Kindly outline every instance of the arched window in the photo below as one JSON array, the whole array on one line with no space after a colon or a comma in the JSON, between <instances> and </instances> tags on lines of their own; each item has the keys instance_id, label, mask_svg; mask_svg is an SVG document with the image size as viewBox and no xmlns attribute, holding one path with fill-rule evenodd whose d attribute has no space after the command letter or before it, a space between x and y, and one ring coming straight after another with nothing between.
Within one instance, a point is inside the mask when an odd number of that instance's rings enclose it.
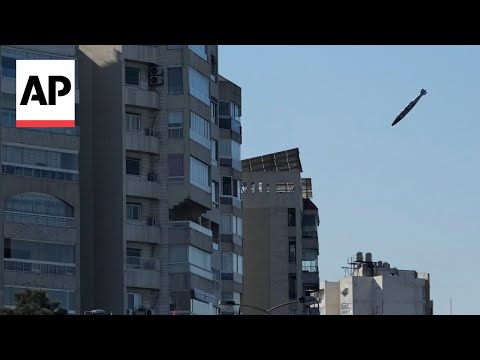
<instances>
[{"instance_id":1,"label":"arched window","mask_svg":"<svg viewBox=\"0 0 480 360\"><path fill-rule=\"evenodd\" d=\"M56 197L51 195L40 193L22 193L14 196L5 201L5 212L7 221L14 222L40 224L44 225L70 227L74 227L74 211L73 207Z\"/></svg>"}]
</instances>

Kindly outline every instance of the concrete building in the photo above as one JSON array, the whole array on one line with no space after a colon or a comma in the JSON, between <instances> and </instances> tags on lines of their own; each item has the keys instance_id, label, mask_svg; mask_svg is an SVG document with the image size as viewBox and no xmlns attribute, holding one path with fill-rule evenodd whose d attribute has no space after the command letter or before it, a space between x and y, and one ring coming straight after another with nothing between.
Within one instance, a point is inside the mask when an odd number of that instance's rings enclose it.
<instances>
[{"instance_id":1,"label":"concrete building","mask_svg":"<svg viewBox=\"0 0 480 360\"><path fill-rule=\"evenodd\" d=\"M214 45L81 45L64 47L78 60L79 103L77 121L83 131L81 136L56 135L75 140L75 152L80 147L75 188L52 194L72 205L75 211L76 247L76 312L100 308L114 314L170 314L174 310L179 314L218 314L217 304L222 297L239 298L242 291L242 228L240 195L241 89L218 74L218 48ZM51 182L52 191L61 191L63 184ZM9 129L16 141L21 131L31 130ZM12 175L13 183L24 181L24 176ZM10 185L1 183L13 194L19 193ZM37 136L50 144L55 143L43 134ZM48 53L50 47L45 46L35 50ZM31 189L32 178L27 178L26 188ZM25 52L22 58L30 58L32 52ZM3 207L6 198L0 198ZM25 270L14 273L24 275Z\"/></svg>"},{"instance_id":2,"label":"concrete building","mask_svg":"<svg viewBox=\"0 0 480 360\"><path fill-rule=\"evenodd\" d=\"M433 315L433 302L430 298L430 275L426 273L419 273L413 270L401 270L390 267L390 263L380 261L376 262L372 261L372 253L366 253L364 258L362 252L357 252L355 260L350 261L347 268L348 275L337 282L321 281L320 286L319 298L321 315Z\"/></svg>"},{"instance_id":3,"label":"concrete building","mask_svg":"<svg viewBox=\"0 0 480 360\"><path fill-rule=\"evenodd\" d=\"M0 176L0 246L3 250L0 256L0 305L15 305L15 294L23 292L25 288L45 289L50 299L61 302L62 306L71 313L78 313L80 309L80 257L81 249L80 234L81 216L79 154L80 146L79 127L67 129L27 129L15 128L16 114L15 108L16 88L16 59L77 59L76 45L56 46L23 45L21 46L0 46L1 61L0 76L0 107L1 111L0 146L1 171ZM79 104L79 88L75 89L77 108Z\"/></svg>"},{"instance_id":4,"label":"concrete building","mask_svg":"<svg viewBox=\"0 0 480 360\"><path fill-rule=\"evenodd\" d=\"M298 148L242 160L243 181L242 194L244 221L244 293L242 299L242 304L254 306L267 310L275 306L295 300L305 295L315 295L319 288L318 261L318 239L317 228L319 224L318 210L312 201L312 188L311 179L301 179L302 168ZM315 313L315 309L307 309L301 304L293 304L273 311L272 314L298 314ZM258 311L246 307L242 309L245 314L259 314Z\"/></svg>"}]
</instances>

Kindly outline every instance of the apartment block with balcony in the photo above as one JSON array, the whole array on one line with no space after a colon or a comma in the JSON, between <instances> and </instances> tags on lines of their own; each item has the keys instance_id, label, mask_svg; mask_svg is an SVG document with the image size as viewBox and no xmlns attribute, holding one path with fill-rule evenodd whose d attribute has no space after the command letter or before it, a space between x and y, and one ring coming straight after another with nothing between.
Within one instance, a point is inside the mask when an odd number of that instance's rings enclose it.
<instances>
[{"instance_id":1,"label":"apartment block with balcony","mask_svg":"<svg viewBox=\"0 0 480 360\"><path fill-rule=\"evenodd\" d=\"M298 148L242 160L242 173L243 232L244 278L244 290L241 303L267 310L275 306L296 300L305 295L315 296L319 288L318 263L318 241L317 228L319 224L318 210L312 200L312 189L311 178L301 179L302 168ZM318 314L318 308L308 308L298 303L275 309L271 314L287 315ZM253 315L260 313L256 310L244 307L242 312Z\"/></svg>"},{"instance_id":2,"label":"apartment block with balcony","mask_svg":"<svg viewBox=\"0 0 480 360\"><path fill-rule=\"evenodd\" d=\"M58 302L70 313L80 313L80 250L80 171L79 162L80 140L79 133L80 121L76 118L76 127L60 129L44 128L27 129L15 127L16 117L15 105L16 93L16 59L78 59L77 45L19 45L17 46L0 46L1 65L0 70L0 157L1 161L0 184L0 246L3 250L0 259L2 263L0 270L0 305L15 306L15 294L22 293L28 288L45 290L50 299ZM77 107L81 104L79 100L79 82L77 77L75 92Z\"/></svg>"},{"instance_id":3,"label":"apartment block with balcony","mask_svg":"<svg viewBox=\"0 0 480 360\"><path fill-rule=\"evenodd\" d=\"M85 84L80 93L86 100L80 115L89 120L84 130L88 136L82 137L82 165L91 176L81 182L83 194L94 200L83 209L89 222L82 229L82 238L88 246L82 254L82 261L88 264L82 284L82 304L85 309L100 308L120 314L146 313L169 314L174 310L178 314L218 314L217 304L221 298L222 258L220 245L223 206L220 195L221 175L235 164L238 170L239 152L225 157L231 162L220 168L219 147L223 135L219 126L219 107L222 97L220 84L227 81L218 75L218 51L215 45L141 45L103 46L80 46L80 76ZM235 99L227 90L225 103L240 105L239 88L235 87ZM231 216L234 211L225 204L225 210ZM237 196L235 205L242 207ZM231 118L238 123L238 115Z\"/></svg>"}]
</instances>

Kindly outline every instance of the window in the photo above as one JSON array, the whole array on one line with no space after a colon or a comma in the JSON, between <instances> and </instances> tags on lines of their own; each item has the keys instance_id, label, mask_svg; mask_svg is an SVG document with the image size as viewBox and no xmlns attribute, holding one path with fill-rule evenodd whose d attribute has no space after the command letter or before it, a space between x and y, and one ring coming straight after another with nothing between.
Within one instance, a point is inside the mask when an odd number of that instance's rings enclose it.
<instances>
[{"instance_id":1,"label":"window","mask_svg":"<svg viewBox=\"0 0 480 360\"><path fill-rule=\"evenodd\" d=\"M210 93L209 89L210 83L209 79L201 74L191 67L189 69L189 78L190 94L204 103L208 106L210 106Z\"/></svg>"},{"instance_id":2,"label":"window","mask_svg":"<svg viewBox=\"0 0 480 360\"><path fill-rule=\"evenodd\" d=\"M126 160L126 173L130 175L140 175L141 161L140 159L133 158L127 157Z\"/></svg>"},{"instance_id":3,"label":"window","mask_svg":"<svg viewBox=\"0 0 480 360\"><path fill-rule=\"evenodd\" d=\"M341 315L347 315L352 314L351 304L347 303L341 303Z\"/></svg>"},{"instance_id":4,"label":"window","mask_svg":"<svg viewBox=\"0 0 480 360\"><path fill-rule=\"evenodd\" d=\"M318 253L317 249L303 249L302 254L302 271L307 272L318 273Z\"/></svg>"},{"instance_id":5,"label":"window","mask_svg":"<svg viewBox=\"0 0 480 360\"><path fill-rule=\"evenodd\" d=\"M240 106L232 102L226 101L220 101L219 106L220 106L219 111L220 118L221 117L225 117L234 119L238 121L240 120L241 115L241 111Z\"/></svg>"},{"instance_id":6,"label":"window","mask_svg":"<svg viewBox=\"0 0 480 360\"><path fill-rule=\"evenodd\" d=\"M10 145L2 145L1 157L2 163L2 172L8 174L23 176L31 176L55 180L74 181L78 181L79 177L78 172L78 154L71 152L64 151L44 150L38 147Z\"/></svg>"},{"instance_id":7,"label":"window","mask_svg":"<svg viewBox=\"0 0 480 360\"><path fill-rule=\"evenodd\" d=\"M167 45L167 49L172 50L176 50L183 49L183 45Z\"/></svg>"},{"instance_id":8,"label":"window","mask_svg":"<svg viewBox=\"0 0 480 360\"><path fill-rule=\"evenodd\" d=\"M296 226L296 209L294 208L288 208L288 226Z\"/></svg>"},{"instance_id":9,"label":"window","mask_svg":"<svg viewBox=\"0 0 480 360\"><path fill-rule=\"evenodd\" d=\"M169 110L168 115L168 116L169 138L173 139L174 138L183 138L183 131L184 123L183 116L183 111L170 111Z\"/></svg>"},{"instance_id":10,"label":"window","mask_svg":"<svg viewBox=\"0 0 480 360\"><path fill-rule=\"evenodd\" d=\"M296 291L297 283L296 275L295 273L291 273L288 275L289 293L289 299L291 300L295 300L297 297L297 289Z\"/></svg>"},{"instance_id":11,"label":"window","mask_svg":"<svg viewBox=\"0 0 480 360\"><path fill-rule=\"evenodd\" d=\"M211 139L211 154L212 164L217 165L218 159L218 141L214 139Z\"/></svg>"},{"instance_id":12,"label":"window","mask_svg":"<svg viewBox=\"0 0 480 360\"><path fill-rule=\"evenodd\" d=\"M176 155L168 155L168 173L169 179L174 178L182 178L183 180L184 174L184 164L183 162L184 156L183 154L180 154Z\"/></svg>"},{"instance_id":13,"label":"window","mask_svg":"<svg viewBox=\"0 0 480 360\"><path fill-rule=\"evenodd\" d=\"M125 69L125 83L128 85L140 86L140 69L137 68L127 67Z\"/></svg>"},{"instance_id":14,"label":"window","mask_svg":"<svg viewBox=\"0 0 480 360\"><path fill-rule=\"evenodd\" d=\"M128 305L127 305L129 310L135 311L142 307L142 294L138 293L128 293L127 296L127 301Z\"/></svg>"},{"instance_id":15,"label":"window","mask_svg":"<svg viewBox=\"0 0 480 360\"><path fill-rule=\"evenodd\" d=\"M209 271L211 271L211 254L192 246L189 246L189 263L202 269Z\"/></svg>"},{"instance_id":16,"label":"window","mask_svg":"<svg viewBox=\"0 0 480 360\"><path fill-rule=\"evenodd\" d=\"M242 256L235 253L229 252L222 252L222 272L225 273L236 273L242 275L243 273L243 258Z\"/></svg>"},{"instance_id":17,"label":"window","mask_svg":"<svg viewBox=\"0 0 480 360\"><path fill-rule=\"evenodd\" d=\"M190 180L192 184L208 192L212 191L211 190L210 185L210 167L206 164L199 160L191 156L190 159Z\"/></svg>"},{"instance_id":18,"label":"window","mask_svg":"<svg viewBox=\"0 0 480 360\"><path fill-rule=\"evenodd\" d=\"M2 68L2 77L9 78L16 78L16 60L15 58L7 57L2 54L2 60L1 64Z\"/></svg>"},{"instance_id":19,"label":"window","mask_svg":"<svg viewBox=\"0 0 480 360\"><path fill-rule=\"evenodd\" d=\"M191 116L190 137L191 139L209 149L211 148L210 125L210 122L191 111Z\"/></svg>"},{"instance_id":20,"label":"window","mask_svg":"<svg viewBox=\"0 0 480 360\"><path fill-rule=\"evenodd\" d=\"M213 203L215 208L218 208L219 206L219 183L215 181L212 181L212 201Z\"/></svg>"},{"instance_id":21,"label":"window","mask_svg":"<svg viewBox=\"0 0 480 360\"><path fill-rule=\"evenodd\" d=\"M241 135L242 131L240 122L234 119L228 118L224 118L220 117L219 122L219 127L224 129L231 130Z\"/></svg>"},{"instance_id":22,"label":"window","mask_svg":"<svg viewBox=\"0 0 480 360\"><path fill-rule=\"evenodd\" d=\"M294 241L289 241L289 263L296 263L296 242ZM290 237L289 240L291 239ZM293 239L295 239L294 237Z\"/></svg>"},{"instance_id":23,"label":"window","mask_svg":"<svg viewBox=\"0 0 480 360\"><path fill-rule=\"evenodd\" d=\"M141 249L135 248L128 248L126 249L127 257L126 262L128 267L131 268L141 268Z\"/></svg>"},{"instance_id":24,"label":"window","mask_svg":"<svg viewBox=\"0 0 480 360\"><path fill-rule=\"evenodd\" d=\"M138 114L131 113L127 113L126 116L127 125L127 129L133 131L140 131L141 129L141 116Z\"/></svg>"},{"instance_id":25,"label":"window","mask_svg":"<svg viewBox=\"0 0 480 360\"><path fill-rule=\"evenodd\" d=\"M67 264L75 264L75 249L74 245L60 244L55 243L26 240L21 240L6 238L4 242L4 259L19 259L58 263Z\"/></svg>"},{"instance_id":26,"label":"window","mask_svg":"<svg viewBox=\"0 0 480 360\"><path fill-rule=\"evenodd\" d=\"M222 214L222 228L221 230L222 234L233 234L237 235L241 237L243 233L243 223L242 218L241 218L237 216L226 214Z\"/></svg>"},{"instance_id":27,"label":"window","mask_svg":"<svg viewBox=\"0 0 480 360\"><path fill-rule=\"evenodd\" d=\"M210 102L211 116L211 122L215 124L218 124L218 105L216 101L212 99Z\"/></svg>"},{"instance_id":28,"label":"window","mask_svg":"<svg viewBox=\"0 0 480 360\"><path fill-rule=\"evenodd\" d=\"M127 218L128 220L137 221L141 221L141 204L131 203L127 203L126 208L127 214Z\"/></svg>"},{"instance_id":29,"label":"window","mask_svg":"<svg viewBox=\"0 0 480 360\"><path fill-rule=\"evenodd\" d=\"M194 315L217 315L217 311L215 307L214 307L212 303L201 301L196 299L192 299L191 307L191 313Z\"/></svg>"},{"instance_id":30,"label":"window","mask_svg":"<svg viewBox=\"0 0 480 360\"><path fill-rule=\"evenodd\" d=\"M189 45L189 49L200 57L204 60L207 61L208 58L207 53L207 46L205 45Z\"/></svg>"},{"instance_id":31,"label":"window","mask_svg":"<svg viewBox=\"0 0 480 360\"><path fill-rule=\"evenodd\" d=\"M241 171L241 144L235 140L229 139L220 139L220 158L225 158L232 159L231 166L237 170Z\"/></svg>"},{"instance_id":32,"label":"window","mask_svg":"<svg viewBox=\"0 0 480 360\"><path fill-rule=\"evenodd\" d=\"M169 95L182 94L183 94L183 68L181 67L169 67L168 70L168 91Z\"/></svg>"},{"instance_id":33,"label":"window","mask_svg":"<svg viewBox=\"0 0 480 360\"><path fill-rule=\"evenodd\" d=\"M276 184L276 192L279 193L289 193L294 192L294 183L292 182L282 182Z\"/></svg>"},{"instance_id":34,"label":"window","mask_svg":"<svg viewBox=\"0 0 480 360\"><path fill-rule=\"evenodd\" d=\"M222 177L222 196L231 196L235 198L240 199L240 195L241 191L240 190L241 182L237 179L233 177Z\"/></svg>"}]
</instances>

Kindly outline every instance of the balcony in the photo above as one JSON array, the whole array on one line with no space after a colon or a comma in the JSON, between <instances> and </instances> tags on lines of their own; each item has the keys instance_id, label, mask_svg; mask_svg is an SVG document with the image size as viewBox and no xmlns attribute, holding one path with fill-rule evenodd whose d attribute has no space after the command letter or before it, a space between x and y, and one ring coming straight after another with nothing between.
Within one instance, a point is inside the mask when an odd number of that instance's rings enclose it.
<instances>
[{"instance_id":1,"label":"balcony","mask_svg":"<svg viewBox=\"0 0 480 360\"><path fill-rule=\"evenodd\" d=\"M159 259L128 256L126 256L126 285L129 287L136 287L145 288L156 289L160 287Z\"/></svg>"},{"instance_id":2,"label":"balcony","mask_svg":"<svg viewBox=\"0 0 480 360\"><path fill-rule=\"evenodd\" d=\"M5 221L10 223L31 224L47 226L58 227L75 228L75 219L73 218L62 217L32 214L16 212L8 211L4 211L5 215Z\"/></svg>"},{"instance_id":3,"label":"balcony","mask_svg":"<svg viewBox=\"0 0 480 360\"><path fill-rule=\"evenodd\" d=\"M74 276L75 274L75 264L69 264L40 261L21 259L12 259L4 259L4 269L10 271L16 271L33 273L44 274L69 275Z\"/></svg>"},{"instance_id":4,"label":"balcony","mask_svg":"<svg viewBox=\"0 0 480 360\"><path fill-rule=\"evenodd\" d=\"M153 91L145 90L138 88L126 86L126 97L125 104L154 109L159 109L159 97L157 93Z\"/></svg>"},{"instance_id":5,"label":"balcony","mask_svg":"<svg viewBox=\"0 0 480 360\"><path fill-rule=\"evenodd\" d=\"M160 191L160 184L155 181L148 181L136 176L127 176L127 185L126 194L129 196L141 197L146 198L158 198Z\"/></svg>"},{"instance_id":6,"label":"balcony","mask_svg":"<svg viewBox=\"0 0 480 360\"><path fill-rule=\"evenodd\" d=\"M136 242L153 243L159 243L160 239L160 228L156 226L150 226L142 224L136 224L127 223L125 226L125 235L126 241Z\"/></svg>"},{"instance_id":7,"label":"balcony","mask_svg":"<svg viewBox=\"0 0 480 360\"><path fill-rule=\"evenodd\" d=\"M127 150L149 153L154 154L160 154L160 141L158 137L149 135L145 132L132 132L128 131L126 134L126 141L125 146Z\"/></svg>"},{"instance_id":8,"label":"balcony","mask_svg":"<svg viewBox=\"0 0 480 360\"><path fill-rule=\"evenodd\" d=\"M319 247L318 238L306 237L302 237L302 246L303 248L314 249L318 249Z\"/></svg>"},{"instance_id":9,"label":"balcony","mask_svg":"<svg viewBox=\"0 0 480 360\"><path fill-rule=\"evenodd\" d=\"M171 244L186 245L192 245L197 247L200 249L210 253L213 251L213 234L211 230L204 227L191 221L173 221L169 223L169 239Z\"/></svg>"},{"instance_id":10,"label":"balcony","mask_svg":"<svg viewBox=\"0 0 480 360\"><path fill-rule=\"evenodd\" d=\"M190 273L195 274L205 279L209 280L213 280L213 273L210 271L189 263L173 263L169 264L169 274L186 273Z\"/></svg>"}]
</instances>

